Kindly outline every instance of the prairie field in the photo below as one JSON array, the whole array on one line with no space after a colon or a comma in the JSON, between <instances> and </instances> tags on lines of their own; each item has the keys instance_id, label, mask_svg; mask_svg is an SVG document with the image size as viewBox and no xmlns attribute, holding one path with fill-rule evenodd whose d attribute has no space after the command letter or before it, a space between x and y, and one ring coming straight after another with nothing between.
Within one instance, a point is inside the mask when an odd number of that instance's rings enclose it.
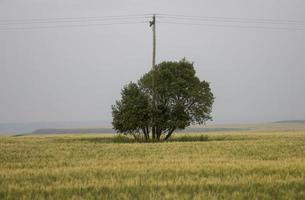
<instances>
[{"instance_id":1,"label":"prairie field","mask_svg":"<svg viewBox=\"0 0 305 200\"><path fill-rule=\"evenodd\" d=\"M117 141L115 136L108 134L54 135L0 136L0 199L235 199L305 199L305 131L284 131L277 131L228 132L210 132L200 136L202 134L175 135L173 141L158 143L136 143L128 141ZM204 140L196 141L199 137Z\"/></svg>"}]
</instances>

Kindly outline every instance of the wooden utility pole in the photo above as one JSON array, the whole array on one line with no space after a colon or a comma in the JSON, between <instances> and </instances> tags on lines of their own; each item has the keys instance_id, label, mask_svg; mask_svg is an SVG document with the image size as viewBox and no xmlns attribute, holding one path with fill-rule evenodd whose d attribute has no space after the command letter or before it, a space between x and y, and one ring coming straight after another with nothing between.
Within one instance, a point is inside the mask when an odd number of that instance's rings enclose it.
<instances>
[{"instance_id":1,"label":"wooden utility pole","mask_svg":"<svg viewBox=\"0 0 305 200\"><path fill-rule=\"evenodd\" d=\"M153 91L152 98L152 105L154 110L155 110L156 106L155 89L155 76L156 58L156 17L154 13L152 20L151 22L150 20L150 27L152 27L153 35L153 48L152 65L153 74L152 79L152 93ZM152 139L156 139L156 126L155 121L154 112L153 110L152 123Z\"/></svg>"},{"instance_id":2,"label":"wooden utility pole","mask_svg":"<svg viewBox=\"0 0 305 200\"><path fill-rule=\"evenodd\" d=\"M153 33L153 51L152 64L152 68L155 68L156 52L156 17L154 14L151 22L150 20L150 27L152 27Z\"/></svg>"}]
</instances>

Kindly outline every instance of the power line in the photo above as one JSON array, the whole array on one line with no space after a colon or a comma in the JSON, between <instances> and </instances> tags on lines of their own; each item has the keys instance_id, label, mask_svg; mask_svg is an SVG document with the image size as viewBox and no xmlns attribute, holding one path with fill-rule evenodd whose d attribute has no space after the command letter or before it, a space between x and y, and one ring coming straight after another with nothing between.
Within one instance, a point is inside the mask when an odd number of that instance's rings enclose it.
<instances>
[{"instance_id":1,"label":"power line","mask_svg":"<svg viewBox=\"0 0 305 200\"><path fill-rule=\"evenodd\" d=\"M0 22L8 23L11 22L20 22L37 21L44 21L69 20L74 20L91 19L105 19L125 18L140 17L144 17L146 18L152 16L152 14L131 14L129 15L118 15L100 16L94 16L76 17L64 17L46 18L42 18L22 19L12 19L0 20Z\"/></svg>"},{"instance_id":2,"label":"power line","mask_svg":"<svg viewBox=\"0 0 305 200\"><path fill-rule=\"evenodd\" d=\"M26 21L22 22L18 21L19 22L0 23L0 26L7 25L20 25L37 24L47 24L64 23L68 23L72 22L73 23L90 22L95 22L112 21L122 21L138 19L143 19L143 17L129 17L130 18L106 18L98 19L100 18L92 19L83 19L79 20L73 19L58 20L40 21ZM144 17L144 18L148 18L146 17Z\"/></svg>"},{"instance_id":3,"label":"power line","mask_svg":"<svg viewBox=\"0 0 305 200\"><path fill-rule=\"evenodd\" d=\"M256 18L249 18L227 17L220 17L202 16L180 15L161 14L157 14L158 18L185 20L204 21L211 21L230 22L253 23L261 23L282 24L286 24L305 25L305 21L291 20L276 19ZM87 21L94 20L92 21L113 20L118 20L136 18L151 18L154 14L135 14L131 15L118 15L102 16L80 17L65 17L49 18L45 18L37 19L39 18L29 19L14 19L0 20L0 24L5 25L11 23L15 24L16 23L45 23L66 22L70 22Z\"/></svg>"},{"instance_id":4,"label":"power line","mask_svg":"<svg viewBox=\"0 0 305 200\"><path fill-rule=\"evenodd\" d=\"M253 21L239 20L221 19L217 19L201 18L203 19L197 18L192 18L174 17L166 17L160 16L159 19L167 19L185 22L191 21L200 22L217 22L232 23L257 24L265 24L270 25L268 24L277 25L301 26L305 26L305 22L303 23L299 22L299 23L278 22L260 21Z\"/></svg>"},{"instance_id":5,"label":"power line","mask_svg":"<svg viewBox=\"0 0 305 200\"><path fill-rule=\"evenodd\" d=\"M0 28L0 30L4 31L7 30L25 30L40 29L57 28L65 28L82 27L97 26L101 26L116 25L139 24L148 23L148 21L132 21L134 22L128 21L130 22L122 22L112 23L94 24L83 24L65 25L48 26L44 26L26 27L14 27L4 28Z\"/></svg>"},{"instance_id":6,"label":"power line","mask_svg":"<svg viewBox=\"0 0 305 200\"><path fill-rule=\"evenodd\" d=\"M54 28L77 27L97 26L110 25L127 24L142 23L148 23L148 21L138 21L141 19L148 19L150 14L134 14L132 15L118 15L106 16L84 17L59 17L55 18L29 19L16 19L4 20L0 20L0 30L22 30L33 29L50 28ZM52 24L52 26L42 26L46 24ZM91 23L92 22L102 22L101 24ZM82 24L74 24L76 23L84 23ZM28 25L38 25L36 26L30 26ZM14 26L16 25L23 25L21 26ZM110 22L108 23L102 23L104 22ZM70 25L68 23L74 23Z\"/></svg>"},{"instance_id":7,"label":"power line","mask_svg":"<svg viewBox=\"0 0 305 200\"><path fill-rule=\"evenodd\" d=\"M275 30L295 30L304 31L305 29L305 27L303 28L284 27L279 27L255 26L240 25L216 24L212 24L194 23L185 23L181 22L167 21L157 21L158 23L169 24L185 25L202 26L219 27L236 28L249 28L258 29Z\"/></svg>"},{"instance_id":8,"label":"power line","mask_svg":"<svg viewBox=\"0 0 305 200\"><path fill-rule=\"evenodd\" d=\"M278 19L251 18L223 17L196 16L186 15L157 14L156 14L159 20L159 23L169 24L186 25L204 26L217 27L240 28L266 29L281 30L305 30L305 21ZM23 30L30 29L53 28L78 27L97 26L110 25L123 24L146 23L149 21L137 21L142 19L147 20L147 18L151 18L155 14L131 14L129 15L120 15L102 16L80 17L64 17L33 19L16 19L0 20L0 30ZM93 22L110 22L108 23L100 23L102 24L92 23ZM53 26L42 26L47 24L51 25ZM38 25L36 26L29 26L31 25ZM77 23L83 23L81 24L75 24ZM201 23L206 22L208 23Z\"/></svg>"},{"instance_id":9,"label":"power line","mask_svg":"<svg viewBox=\"0 0 305 200\"><path fill-rule=\"evenodd\" d=\"M300 24L305 25L305 21L299 20L281 19L276 19L258 18L248 18L230 17L220 17L202 16L198 16L182 15L178 15L162 14L158 14L158 17L165 18L175 18L180 19L199 20L219 20L238 21L249 22L249 23L253 22L257 22L274 23L296 24Z\"/></svg>"},{"instance_id":10,"label":"power line","mask_svg":"<svg viewBox=\"0 0 305 200\"><path fill-rule=\"evenodd\" d=\"M219 27L223 27L246 28L265 29L282 30L305 30L305 21L290 20L276 19L252 18L245 18L215 17L199 16L179 15L159 14L159 19L161 19L160 23L174 24L187 25L208 26ZM203 22L208 22L208 24L202 23ZM166 19L169 20L171 21L166 21ZM162 20L165 19L165 21Z\"/></svg>"}]
</instances>

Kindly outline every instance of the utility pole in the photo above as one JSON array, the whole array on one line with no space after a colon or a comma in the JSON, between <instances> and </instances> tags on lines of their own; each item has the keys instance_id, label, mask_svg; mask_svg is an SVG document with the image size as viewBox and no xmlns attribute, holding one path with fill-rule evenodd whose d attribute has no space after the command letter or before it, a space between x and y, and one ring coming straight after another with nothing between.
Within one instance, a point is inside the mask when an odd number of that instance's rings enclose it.
<instances>
[{"instance_id":1,"label":"utility pole","mask_svg":"<svg viewBox=\"0 0 305 200\"><path fill-rule=\"evenodd\" d=\"M152 64L152 68L155 68L156 52L156 17L154 13L152 20L151 22L150 20L150 27L152 27L153 35L153 51Z\"/></svg>"},{"instance_id":2,"label":"utility pole","mask_svg":"<svg viewBox=\"0 0 305 200\"><path fill-rule=\"evenodd\" d=\"M152 27L153 35L153 48L152 65L152 70L153 74L152 79L152 93L153 91L152 98L153 113L152 120L152 139L156 139L156 130L155 117L154 115L156 106L155 89L155 76L156 58L156 18L155 13L152 18L152 21L150 21L150 27Z\"/></svg>"}]
</instances>

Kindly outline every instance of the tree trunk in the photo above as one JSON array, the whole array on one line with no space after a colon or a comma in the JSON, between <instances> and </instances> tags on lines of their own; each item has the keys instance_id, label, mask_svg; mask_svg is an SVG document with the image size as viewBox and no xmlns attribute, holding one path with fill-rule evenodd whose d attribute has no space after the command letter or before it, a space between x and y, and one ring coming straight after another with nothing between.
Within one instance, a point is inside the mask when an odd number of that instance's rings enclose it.
<instances>
[{"instance_id":1,"label":"tree trunk","mask_svg":"<svg viewBox=\"0 0 305 200\"><path fill-rule=\"evenodd\" d=\"M150 134L149 127L147 126L145 127L147 135L147 140L151 139L150 138Z\"/></svg>"},{"instance_id":2,"label":"tree trunk","mask_svg":"<svg viewBox=\"0 0 305 200\"><path fill-rule=\"evenodd\" d=\"M171 137L172 134L176 128L174 126L168 133L164 139L165 140L166 140Z\"/></svg>"},{"instance_id":3,"label":"tree trunk","mask_svg":"<svg viewBox=\"0 0 305 200\"><path fill-rule=\"evenodd\" d=\"M147 140L147 134L145 128L142 128L142 131L144 135L145 140Z\"/></svg>"},{"instance_id":4,"label":"tree trunk","mask_svg":"<svg viewBox=\"0 0 305 200\"><path fill-rule=\"evenodd\" d=\"M144 135L144 137L146 141L149 140L149 133L146 128L147 127L143 127L142 130L142 131Z\"/></svg>"},{"instance_id":5,"label":"tree trunk","mask_svg":"<svg viewBox=\"0 0 305 200\"><path fill-rule=\"evenodd\" d=\"M155 140L156 136L155 127L153 124L152 129L152 139Z\"/></svg>"},{"instance_id":6,"label":"tree trunk","mask_svg":"<svg viewBox=\"0 0 305 200\"><path fill-rule=\"evenodd\" d=\"M156 132L157 136L157 140L159 141L161 136L161 129L157 126Z\"/></svg>"},{"instance_id":7,"label":"tree trunk","mask_svg":"<svg viewBox=\"0 0 305 200\"><path fill-rule=\"evenodd\" d=\"M146 132L145 134L145 139L146 141L149 140L149 136Z\"/></svg>"}]
</instances>

